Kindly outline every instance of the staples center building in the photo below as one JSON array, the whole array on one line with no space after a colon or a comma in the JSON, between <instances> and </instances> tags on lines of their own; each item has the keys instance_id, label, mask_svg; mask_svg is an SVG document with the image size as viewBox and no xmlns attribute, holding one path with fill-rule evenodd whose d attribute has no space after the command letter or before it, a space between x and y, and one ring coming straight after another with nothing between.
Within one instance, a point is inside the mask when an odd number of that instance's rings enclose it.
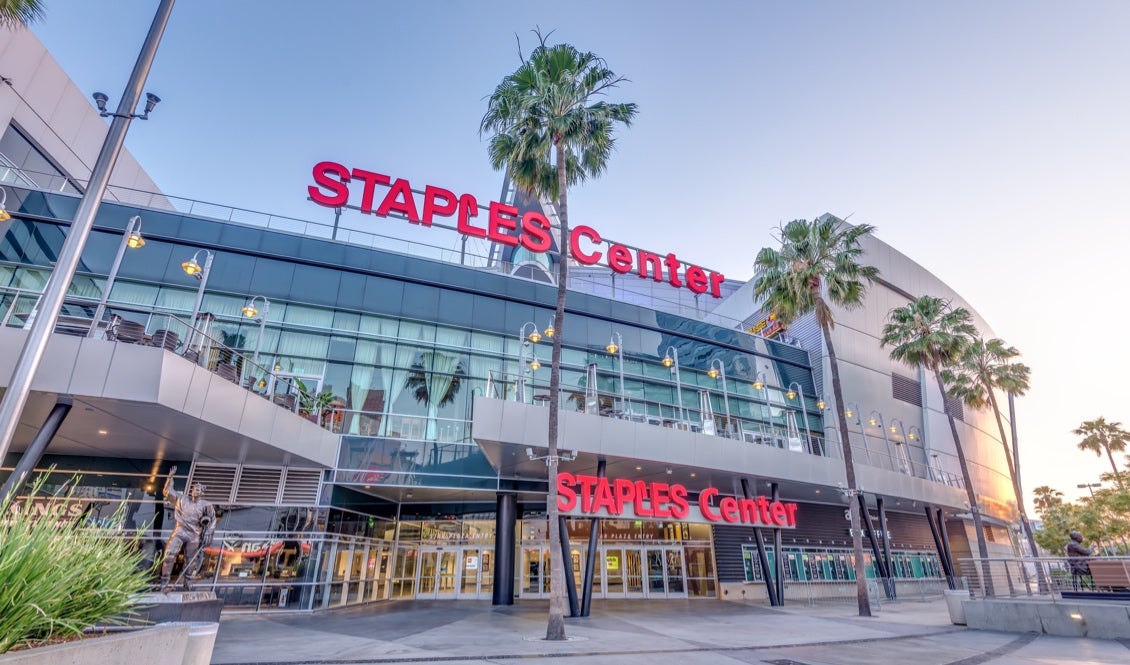
<instances>
[{"instance_id":1,"label":"staples center building","mask_svg":"<svg viewBox=\"0 0 1130 665\"><path fill-rule=\"evenodd\" d=\"M172 522L160 490L173 465L177 487L200 480L222 516L197 584L217 590L229 609L308 610L395 599L492 598L496 604L547 596L549 580L545 508L550 336L562 337L560 503L573 591L582 598L804 598L853 594L848 501L835 417L847 417L867 519L868 574L895 580L872 593L940 592L947 562L970 555L971 529L946 413L956 416L993 553L1013 552L1015 507L992 417L942 399L931 378L890 361L877 339L886 312L923 293L962 300L935 277L878 239L865 239L866 259L883 272L860 311L838 312L835 332L847 404L831 404L827 360L815 320L798 320L787 331L758 311L748 284L681 260L668 248L633 248L581 223L562 240L551 207L505 189L500 201L385 175L379 165L311 164L309 222L163 196L127 154L99 214L0 478L5 479L53 412L64 416L38 468L54 468L53 485L80 473L83 518L130 529L152 525L147 544L155 558ZM0 223L0 364L0 388L6 385L73 214L106 126L30 32L0 31L0 62L14 83L0 88L0 167L10 220ZM570 282L564 324L552 332L556 246L571 243ZM114 509L124 500L129 510L115 522ZM130 231L145 239L131 249Z\"/></svg>"}]
</instances>

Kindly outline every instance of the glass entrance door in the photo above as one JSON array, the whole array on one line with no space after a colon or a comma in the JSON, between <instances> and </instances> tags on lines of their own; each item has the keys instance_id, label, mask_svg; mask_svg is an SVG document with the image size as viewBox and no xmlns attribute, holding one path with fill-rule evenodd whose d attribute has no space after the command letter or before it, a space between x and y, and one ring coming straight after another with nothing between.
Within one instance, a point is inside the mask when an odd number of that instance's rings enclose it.
<instances>
[{"instance_id":1,"label":"glass entrance door","mask_svg":"<svg viewBox=\"0 0 1130 665\"><path fill-rule=\"evenodd\" d=\"M493 588L493 549L489 548L463 547L460 553L460 564L461 568L458 592L456 594L458 598L490 598Z\"/></svg>"},{"instance_id":2,"label":"glass entrance door","mask_svg":"<svg viewBox=\"0 0 1130 665\"><path fill-rule=\"evenodd\" d=\"M527 547L522 548L520 569L519 570L519 598L540 598L547 597L549 586L549 552L548 547Z\"/></svg>"},{"instance_id":3,"label":"glass entrance door","mask_svg":"<svg viewBox=\"0 0 1130 665\"><path fill-rule=\"evenodd\" d=\"M659 547L605 546L602 553L603 564L600 587L603 592L599 597L610 598L686 598L685 569L682 547Z\"/></svg>"},{"instance_id":4,"label":"glass entrance door","mask_svg":"<svg viewBox=\"0 0 1130 665\"><path fill-rule=\"evenodd\" d=\"M455 597L460 549L421 549L417 583L417 597L438 599Z\"/></svg>"}]
</instances>

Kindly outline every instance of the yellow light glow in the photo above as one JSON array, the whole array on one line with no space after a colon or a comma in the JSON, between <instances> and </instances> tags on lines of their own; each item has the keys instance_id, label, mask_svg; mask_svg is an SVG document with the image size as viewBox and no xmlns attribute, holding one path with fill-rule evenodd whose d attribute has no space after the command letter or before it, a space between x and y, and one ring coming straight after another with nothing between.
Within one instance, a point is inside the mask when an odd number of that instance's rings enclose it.
<instances>
[{"instance_id":1,"label":"yellow light glow","mask_svg":"<svg viewBox=\"0 0 1130 665\"><path fill-rule=\"evenodd\" d=\"M663 365L668 368L672 367L675 361L669 356L665 356L661 361Z\"/></svg>"},{"instance_id":2,"label":"yellow light glow","mask_svg":"<svg viewBox=\"0 0 1130 665\"><path fill-rule=\"evenodd\" d=\"M821 410L825 409L827 405L825 401L821 400L816 403L817 408Z\"/></svg>"},{"instance_id":3,"label":"yellow light glow","mask_svg":"<svg viewBox=\"0 0 1130 665\"><path fill-rule=\"evenodd\" d=\"M132 233L128 236L127 243L127 247L135 249L140 248L144 246L146 242L142 236L138 233Z\"/></svg>"},{"instance_id":4,"label":"yellow light glow","mask_svg":"<svg viewBox=\"0 0 1130 665\"><path fill-rule=\"evenodd\" d=\"M253 318L259 315L259 310L252 305L249 304L242 308L242 313L245 317L249 318Z\"/></svg>"},{"instance_id":5,"label":"yellow light glow","mask_svg":"<svg viewBox=\"0 0 1130 665\"><path fill-rule=\"evenodd\" d=\"M10 214L4 209L0 207L0 222L7 221L11 219Z\"/></svg>"},{"instance_id":6,"label":"yellow light glow","mask_svg":"<svg viewBox=\"0 0 1130 665\"><path fill-rule=\"evenodd\" d=\"M850 418L849 419L854 417L854 412L851 410L846 410L844 414L846 418Z\"/></svg>"},{"instance_id":7,"label":"yellow light glow","mask_svg":"<svg viewBox=\"0 0 1130 665\"><path fill-rule=\"evenodd\" d=\"M551 324L544 329L544 334L546 338L552 338L555 334L555 329Z\"/></svg>"},{"instance_id":8,"label":"yellow light glow","mask_svg":"<svg viewBox=\"0 0 1130 665\"><path fill-rule=\"evenodd\" d=\"M916 440L917 437L916 437L915 433L911 432L908 436L909 439L912 440Z\"/></svg>"},{"instance_id":9,"label":"yellow light glow","mask_svg":"<svg viewBox=\"0 0 1130 665\"><path fill-rule=\"evenodd\" d=\"M541 334L535 330L529 334L528 338L530 342L535 343L539 342L541 338Z\"/></svg>"},{"instance_id":10,"label":"yellow light glow","mask_svg":"<svg viewBox=\"0 0 1130 665\"><path fill-rule=\"evenodd\" d=\"M190 276L194 276L203 271L202 268L194 259L189 259L191 260L182 263L181 265L184 272Z\"/></svg>"},{"instance_id":11,"label":"yellow light glow","mask_svg":"<svg viewBox=\"0 0 1130 665\"><path fill-rule=\"evenodd\" d=\"M797 394L795 391L790 390L786 393L786 397L790 400L792 400L796 398Z\"/></svg>"},{"instance_id":12,"label":"yellow light glow","mask_svg":"<svg viewBox=\"0 0 1130 665\"><path fill-rule=\"evenodd\" d=\"M871 418L868 422L870 426L877 426L878 422L875 418Z\"/></svg>"},{"instance_id":13,"label":"yellow light glow","mask_svg":"<svg viewBox=\"0 0 1130 665\"><path fill-rule=\"evenodd\" d=\"M755 390L761 390L763 389L765 384L761 381L755 381L752 385Z\"/></svg>"},{"instance_id":14,"label":"yellow light glow","mask_svg":"<svg viewBox=\"0 0 1130 665\"><path fill-rule=\"evenodd\" d=\"M713 379L718 379L719 375L720 374L718 370L714 368L710 368L707 373L709 377Z\"/></svg>"},{"instance_id":15,"label":"yellow light glow","mask_svg":"<svg viewBox=\"0 0 1130 665\"><path fill-rule=\"evenodd\" d=\"M614 355L618 352L619 346L614 343L610 342L605 348L608 353Z\"/></svg>"},{"instance_id":16,"label":"yellow light glow","mask_svg":"<svg viewBox=\"0 0 1130 665\"><path fill-rule=\"evenodd\" d=\"M541 367L541 363L535 358L529 364L530 370L537 371Z\"/></svg>"},{"instance_id":17,"label":"yellow light glow","mask_svg":"<svg viewBox=\"0 0 1130 665\"><path fill-rule=\"evenodd\" d=\"M897 428L893 425L892 425L888 427L889 431L893 434L897 432Z\"/></svg>"}]
</instances>

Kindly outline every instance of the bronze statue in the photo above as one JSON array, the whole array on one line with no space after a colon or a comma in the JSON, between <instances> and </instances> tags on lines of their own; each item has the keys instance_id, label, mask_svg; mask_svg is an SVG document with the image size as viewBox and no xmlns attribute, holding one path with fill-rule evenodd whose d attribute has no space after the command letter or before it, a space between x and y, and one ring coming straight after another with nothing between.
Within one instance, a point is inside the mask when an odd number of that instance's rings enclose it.
<instances>
[{"instance_id":1,"label":"bronze statue","mask_svg":"<svg viewBox=\"0 0 1130 665\"><path fill-rule=\"evenodd\" d=\"M202 561L203 549L211 544L216 524L216 515L214 506L203 499L204 485L196 481L185 493L177 492L173 487L173 479L177 469L174 465L169 473L163 491L165 500L173 505L175 525L165 549L160 586L162 592L167 592L171 589L170 577L177 555L184 549L185 565L181 574L185 590L191 590L191 580L195 575Z\"/></svg>"},{"instance_id":2,"label":"bronze statue","mask_svg":"<svg viewBox=\"0 0 1130 665\"><path fill-rule=\"evenodd\" d=\"M1083 545L1083 536L1079 531L1074 530L1069 533L1070 540L1065 547L1065 552L1068 559L1069 567L1072 577L1073 589L1078 590L1081 585L1085 587L1091 574L1087 557L1092 556L1093 550Z\"/></svg>"}]
</instances>

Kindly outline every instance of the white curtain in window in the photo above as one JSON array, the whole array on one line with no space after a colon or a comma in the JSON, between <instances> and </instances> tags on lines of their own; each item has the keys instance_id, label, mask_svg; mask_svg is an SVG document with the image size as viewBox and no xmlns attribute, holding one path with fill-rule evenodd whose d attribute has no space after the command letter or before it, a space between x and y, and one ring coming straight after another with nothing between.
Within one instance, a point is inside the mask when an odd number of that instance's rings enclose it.
<instances>
[{"instance_id":1,"label":"white curtain in window","mask_svg":"<svg viewBox=\"0 0 1130 665\"><path fill-rule=\"evenodd\" d=\"M390 418L388 417L397 399L406 388L408 378L412 370L412 363L420 353L420 348L398 343L391 363L385 362L386 368L381 372L384 380L385 400L385 416L382 421L381 428L381 436L388 436Z\"/></svg>"},{"instance_id":2,"label":"white curtain in window","mask_svg":"<svg viewBox=\"0 0 1130 665\"><path fill-rule=\"evenodd\" d=\"M351 391L352 403L349 407L354 410L349 429L349 434L360 434L362 417L369 417L360 413L371 390L375 368L363 365L354 365L351 380ZM359 342L357 346L366 345L376 346L370 342Z\"/></svg>"},{"instance_id":3,"label":"white curtain in window","mask_svg":"<svg viewBox=\"0 0 1130 665\"><path fill-rule=\"evenodd\" d=\"M454 378L453 374L459 365L460 357L455 354L435 351L424 354L424 366L433 368L426 381L426 385L428 393L428 421L426 429L426 439L434 441L436 433L436 420L439 404L452 384Z\"/></svg>"},{"instance_id":4,"label":"white curtain in window","mask_svg":"<svg viewBox=\"0 0 1130 665\"><path fill-rule=\"evenodd\" d=\"M492 371L496 373L493 384L499 387L500 394L496 397L504 398L505 394L501 392L505 386L506 382L500 374L503 369L504 361L504 338L496 336L482 336L475 334L475 348L491 354L492 355L483 355L475 354L471 355L468 373L475 386L485 388L490 378ZM497 396L486 394L487 398Z\"/></svg>"},{"instance_id":5,"label":"white curtain in window","mask_svg":"<svg viewBox=\"0 0 1130 665\"><path fill-rule=\"evenodd\" d=\"M293 323L299 325L322 328L331 328L333 321L333 311L331 310L298 305L287 304L283 320L288 323Z\"/></svg>"}]
</instances>

